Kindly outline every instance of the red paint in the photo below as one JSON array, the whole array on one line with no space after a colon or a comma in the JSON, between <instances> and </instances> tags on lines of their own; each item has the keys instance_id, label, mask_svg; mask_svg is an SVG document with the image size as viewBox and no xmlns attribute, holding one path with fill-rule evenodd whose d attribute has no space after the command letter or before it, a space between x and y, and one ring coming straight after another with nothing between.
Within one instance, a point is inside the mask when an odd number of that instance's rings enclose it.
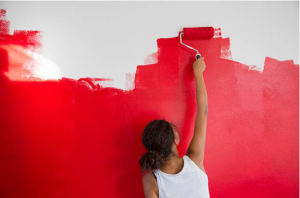
<instances>
[{"instance_id":1,"label":"red paint","mask_svg":"<svg viewBox=\"0 0 300 198\"><path fill-rule=\"evenodd\" d=\"M212 27L191 27L187 28L183 28L183 33L185 39L209 39L213 37L215 33L214 32L214 28Z\"/></svg>"},{"instance_id":2,"label":"red paint","mask_svg":"<svg viewBox=\"0 0 300 198\"><path fill-rule=\"evenodd\" d=\"M29 31L21 30L14 30L13 36L9 34L10 29L9 28L10 23L6 18L6 10L2 9L0 11L0 35L1 35L0 39L0 43L1 45L5 44L9 44L9 45L13 44L18 45L25 47L30 47L36 48L41 47L41 43L40 40L41 36L41 32L40 31L36 31L28 30Z\"/></svg>"},{"instance_id":3,"label":"red paint","mask_svg":"<svg viewBox=\"0 0 300 198\"><path fill-rule=\"evenodd\" d=\"M4 77L14 81L28 81L39 80L32 77L33 67L35 60L27 52L33 52L41 46L41 32L28 30L29 31L19 30L15 30L11 36L9 33L10 30L9 27L10 22L6 20L6 10L2 9L0 11L0 58L1 56L0 63L0 70L4 76ZM27 78L27 76L31 76L31 78ZM8 62L9 66L5 63ZM25 62L27 65L25 68Z\"/></svg>"},{"instance_id":4,"label":"red paint","mask_svg":"<svg viewBox=\"0 0 300 198\"><path fill-rule=\"evenodd\" d=\"M0 188L1 196L9 198L16 197L75 197L144 197L138 162L145 150L141 143L141 134L144 127L151 120L163 117L177 125L183 134L183 139L178 148L180 156L184 155L192 136L196 111L195 83L192 68L195 52L181 45L178 37L164 39L158 39L157 64L138 66L135 77L135 88L131 91L125 91L114 88L91 87L92 79L80 81L64 78L58 81L24 82L8 80L3 74L12 65L4 58L8 55L5 50L1 50L0 118L1 122L0 129ZM207 40L184 40L183 42L198 49L205 58L206 66L204 77L207 90L209 107L204 165L208 176L211 197L299 197L298 167L299 149L299 111L298 107L299 97L299 65L295 65L292 60L280 61L266 57L263 73L247 69L250 67L240 63L220 58L222 48L229 49L229 39L220 37Z\"/></svg>"}]
</instances>

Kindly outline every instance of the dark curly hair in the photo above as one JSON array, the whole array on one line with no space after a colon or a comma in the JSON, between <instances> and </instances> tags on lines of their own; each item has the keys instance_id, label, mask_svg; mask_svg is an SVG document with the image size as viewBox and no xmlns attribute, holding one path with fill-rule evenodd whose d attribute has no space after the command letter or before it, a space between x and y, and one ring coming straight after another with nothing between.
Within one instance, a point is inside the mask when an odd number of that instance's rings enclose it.
<instances>
[{"instance_id":1,"label":"dark curly hair","mask_svg":"<svg viewBox=\"0 0 300 198\"><path fill-rule=\"evenodd\" d=\"M172 152L172 146L175 139L175 135L174 130L178 131L175 125L165 120L154 120L149 123L145 126L142 136L142 143L148 152L144 153L141 157L139 163L142 174L145 174L145 172L155 170L163 166L166 160Z\"/></svg>"}]
</instances>

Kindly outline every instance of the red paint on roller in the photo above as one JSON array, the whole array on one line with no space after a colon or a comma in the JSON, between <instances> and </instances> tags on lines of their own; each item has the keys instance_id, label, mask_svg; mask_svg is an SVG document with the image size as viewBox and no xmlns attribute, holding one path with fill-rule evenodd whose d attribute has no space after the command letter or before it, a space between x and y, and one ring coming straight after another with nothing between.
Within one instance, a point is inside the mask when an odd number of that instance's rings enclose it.
<instances>
[{"instance_id":1,"label":"red paint on roller","mask_svg":"<svg viewBox=\"0 0 300 198\"><path fill-rule=\"evenodd\" d=\"M214 32L214 28L212 27L193 27L191 28L183 28L184 35L183 38L188 39L209 39L213 37L215 33Z\"/></svg>"},{"instance_id":2,"label":"red paint on roller","mask_svg":"<svg viewBox=\"0 0 300 198\"><path fill-rule=\"evenodd\" d=\"M47 198L54 197L90 198L103 197L144 197L141 174L138 163L141 155L146 151L143 147L141 141L142 130L149 121L163 117L177 125L184 137L178 148L180 156L184 154L192 137L196 112L195 82L192 67L195 52L181 45L178 37L163 39L158 39L157 64L137 66L135 77L135 90L125 91L114 88L91 87L87 82L64 78L56 82L45 81L37 82L28 82L10 81L4 77L3 72L12 66L8 61L3 61L8 55L4 49L0 55L1 64L0 105L1 109L0 120L0 188L1 196L9 198L20 197L32 198L37 197ZM280 61L266 56L263 72L248 70L249 67L240 63L220 58L221 49L225 47L229 49L229 38L215 38L208 40L187 40L186 44L201 49L201 54L205 57L206 69L203 75L207 89L209 105L204 166L208 176L211 197L231 197L299 197L299 192L299 130L299 65L295 65L292 60ZM87 77L90 83L95 82Z\"/></svg>"}]
</instances>

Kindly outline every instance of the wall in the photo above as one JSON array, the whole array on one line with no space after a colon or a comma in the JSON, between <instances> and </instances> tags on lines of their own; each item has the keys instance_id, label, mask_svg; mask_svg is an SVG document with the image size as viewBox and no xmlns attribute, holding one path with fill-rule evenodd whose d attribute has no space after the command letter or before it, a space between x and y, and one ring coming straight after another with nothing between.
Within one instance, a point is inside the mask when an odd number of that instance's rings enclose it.
<instances>
[{"instance_id":1,"label":"wall","mask_svg":"<svg viewBox=\"0 0 300 198\"><path fill-rule=\"evenodd\" d=\"M67 49L74 50L78 43L65 43L57 39L51 39L52 43L58 42L57 46L65 45L66 49L58 47L51 50L44 45L47 37L41 37L41 32L12 32L10 20L4 18L11 10L15 12L22 10L15 7L18 3L5 3L6 11L1 12L1 62L0 104L2 109L0 131L2 131L0 141L1 163L0 192L7 197L144 197L138 163L140 156L145 152L140 139L143 128L150 120L162 118L174 122L183 134L183 139L178 147L180 156L184 155L192 136L196 111L195 82L191 66L194 60L194 52L179 44L178 35L168 36L156 36L157 51L145 57L147 64L135 64L136 70L133 74L127 74L128 79L127 90L111 87L110 81L105 79L112 76L101 76L101 72L106 70L107 60L120 60L111 57L100 63L97 72L90 62L85 62L89 56L95 62L96 56L89 53L89 43L99 42L96 36L89 36L94 40L85 39L79 46L82 55L74 53L62 64L51 62L44 63L43 53L61 55L57 60L62 60ZM299 197L299 133L299 66L296 58L280 60L274 57L267 56L262 48L258 47L253 50L247 47L246 42L257 42L257 36L244 38L244 45L238 50L248 55L252 52L264 54L263 69L235 60L230 39L217 34L214 38L207 40L186 40L185 43L201 50L207 66L203 74L208 94L209 106L204 164L209 180L210 197ZM56 11L70 18L71 9L84 10L84 6L97 5L112 17L102 23L113 24L117 20L125 20L121 14L110 8L119 4L119 2L96 2L92 4L70 2L64 3ZM245 8L237 11L241 23L244 15L247 20L246 7L258 5L264 5L266 9L269 4L250 4L218 2L193 2L208 7L202 12L214 13L224 5ZM181 2L159 2L148 5L159 5L156 9L162 9L169 4L173 5L173 11L187 10L174 22L193 24L182 15L189 13L192 3L178 9ZM60 68L62 78L55 80L41 80L35 70L46 66L50 68ZM288 9L284 14L299 13L293 8L295 2L277 4L273 3L268 14L261 15L266 17L273 15L272 8ZM54 26L58 25L65 29L52 28L53 32L58 31L61 36L66 38L68 26L64 20L54 22L49 17L46 25ZM55 13L43 10L43 6L59 4L33 2L42 7L34 7L43 16L47 13L55 18ZM127 46L127 50L123 50L127 57L130 49L134 48L126 38L120 38L116 46ZM119 54L105 49L114 48L98 44L100 52L106 56ZM208 18L198 22L196 26L216 25ZM83 39L85 30L92 27L87 23L85 28L73 34ZM90 15L94 20L98 19L96 12L84 11L81 15ZM294 48L284 37L280 37L291 53ZM240 29L232 26L232 21L226 25L234 32ZM112 73L121 67L117 66L107 70ZM217 30L223 35L223 26L216 26ZM134 10L142 15L149 16L145 11ZM215 21L227 19L219 14ZM298 25L290 25L294 32L298 30ZM160 23L161 27L156 29L165 29L166 24ZM282 50L272 46L272 52ZM71 77L66 74L76 73L77 77ZM230 10L226 10L229 16L234 15ZM76 61L82 61L74 69ZM112 35L109 40L114 40L116 36ZM289 36L295 42L298 38ZM126 62L133 63L129 57ZM135 19L143 22L142 17ZM137 16L133 12L127 15ZM24 19L20 12L20 21ZM93 29L89 34L96 34ZM122 73L128 66L123 66ZM87 71L85 75L79 71ZM263 8L257 7L257 12ZM124 27L121 32L126 32Z\"/></svg>"},{"instance_id":2,"label":"wall","mask_svg":"<svg viewBox=\"0 0 300 198\"><path fill-rule=\"evenodd\" d=\"M299 64L299 5L298 1L290 2L210 2L206 1L184 2L177 1L153 2L111 2L104 2L0 2L0 7L7 10L7 19L10 23L10 35L15 30L36 30L40 32L42 45L37 52L46 63L39 64L41 68L35 76L47 78L51 77L56 78L60 76L76 79L84 77L101 78L111 78L115 80L106 85L126 90L126 73L136 73L136 65L143 65L156 60L148 60L147 56L157 51L156 39L177 37L179 31L186 27L212 26L221 29L223 38L230 38L230 53L229 59L251 66L255 66L263 70L266 56L279 60L293 60L295 64ZM200 52L205 49L199 46Z\"/></svg>"}]
</instances>

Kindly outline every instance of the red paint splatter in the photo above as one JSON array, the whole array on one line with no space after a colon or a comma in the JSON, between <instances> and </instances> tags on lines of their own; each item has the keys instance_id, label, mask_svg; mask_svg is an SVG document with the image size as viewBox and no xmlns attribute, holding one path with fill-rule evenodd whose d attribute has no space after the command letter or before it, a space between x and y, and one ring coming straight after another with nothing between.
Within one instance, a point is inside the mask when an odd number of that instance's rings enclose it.
<instances>
[{"instance_id":1,"label":"red paint splatter","mask_svg":"<svg viewBox=\"0 0 300 198\"><path fill-rule=\"evenodd\" d=\"M26 82L10 81L2 74L11 66L5 57L9 56L5 50L0 50L1 64L0 105L1 109L0 142L0 192L3 197L79 197L144 197L141 176L138 163L140 157L145 151L141 143L141 134L144 127L149 121L163 117L176 124L183 134L184 138L178 148L180 156L184 155L192 136L196 111L195 82L192 70L192 64L194 60L194 52L181 45L178 37L163 39L158 39L157 63L137 67L133 90L125 91L114 88L93 87L85 82L94 83L92 79L80 81L64 78L58 81ZM299 197L298 167L299 153L299 136L298 132L299 124L299 65L295 65L292 60L280 61L266 56L263 72L249 70L249 66L229 60L220 58L222 46L229 50L229 39L218 37L208 40L186 40L185 43L199 49L206 62L207 67L203 75L207 89L209 105L204 165L208 176L211 197ZM27 36L18 38L23 39L27 42ZM5 40L9 43L14 41Z\"/></svg>"}]
</instances>

